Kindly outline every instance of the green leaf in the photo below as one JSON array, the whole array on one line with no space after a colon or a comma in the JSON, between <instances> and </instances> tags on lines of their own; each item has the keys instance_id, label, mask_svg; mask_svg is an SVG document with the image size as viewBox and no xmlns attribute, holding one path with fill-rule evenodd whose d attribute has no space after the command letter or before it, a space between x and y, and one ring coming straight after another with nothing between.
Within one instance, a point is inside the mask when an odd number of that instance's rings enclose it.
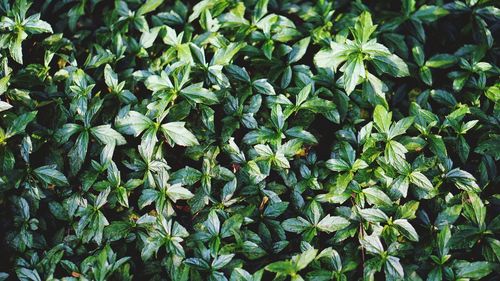
<instances>
[{"instance_id":1,"label":"green leaf","mask_svg":"<svg viewBox=\"0 0 500 281\"><path fill-rule=\"evenodd\" d=\"M445 16L449 13L446 9L441 7L430 5L423 5L413 14L413 18L414 17L421 21L426 22L431 22L435 21L441 17Z\"/></svg>"},{"instance_id":2,"label":"green leaf","mask_svg":"<svg viewBox=\"0 0 500 281\"><path fill-rule=\"evenodd\" d=\"M32 34L47 33L53 33L52 26L51 28L50 24L42 20L40 20L40 14L38 13L36 14L29 16L31 17L26 18L24 22L24 26L25 30Z\"/></svg>"},{"instance_id":3,"label":"green leaf","mask_svg":"<svg viewBox=\"0 0 500 281\"><path fill-rule=\"evenodd\" d=\"M199 171L193 168L189 167L184 168L176 171L170 175L171 181L173 184L180 183L183 185L193 185L201 179L202 173Z\"/></svg>"},{"instance_id":4,"label":"green leaf","mask_svg":"<svg viewBox=\"0 0 500 281\"><path fill-rule=\"evenodd\" d=\"M319 143L318 142L315 136L309 132L300 127L294 127L289 129L284 133L287 135L301 140L305 142L306 143L315 144Z\"/></svg>"},{"instance_id":5,"label":"green leaf","mask_svg":"<svg viewBox=\"0 0 500 281\"><path fill-rule=\"evenodd\" d=\"M116 128L121 132L125 134L133 135L136 137L148 128L154 125L154 122L145 116L138 112L134 111L128 111L123 117L117 118L116 123Z\"/></svg>"},{"instance_id":6,"label":"green leaf","mask_svg":"<svg viewBox=\"0 0 500 281\"><path fill-rule=\"evenodd\" d=\"M18 277L21 280L42 281L38 272L36 269L30 269L22 267L16 269L16 273Z\"/></svg>"},{"instance_id":7,"label":"green leaf","mask_svg":"<svg viewBox=\"0 0 500 281\"><path fill-rule=\"evenodd\" d=\"M375 254L376 255L380 255L384 250L382 244L378 236L372 235L367 235L363 237L362 237L360 241L362 247L369 253Z\"/></svg>"},{"instance_id":8,"label":"green leaf","mask_svg":"<svg viewBox=\"0 0 500 281\"><path fill-rule=\"evenodd\" d=\"M298 257L296 264L296 271L299 271L307 267L315 258L317 254L317 250L313 248L310 248L305 251L301 253Z\"/></svg>"},{"instance_id":9,"label":"green leaf","mask_svg":"<svg viewBox=\"0 0 500 281\"><path fill-rule=\"evenodd\" d=\"M399 280L403 278L404 278L404 271L399 259L399 258L393 256L389 256L386 260L385 266L385 270L386 275L394 280Z\"/></svg>"},{"instance_id":10,"label":"green leaf","mask_svg":"<svg viewBox=\"0 0 500 281\"><path fill-rule=\"evenodd\" d=\"M260 0L256 3L255 8L255 9L252 16L253 22L258 22L261 18L267 14L268 8L268 4L269 0Z\"/></svg>"},{"instance_id":11,"label":"green leaf","mask_svg":"<svg viewBox=\"0 0 500 281\"><path fill-rule=\"evenodd\" d=\"M167 89L169 89L173 88L173 85L169 78L167 73L163 71L160 76L156 75L152 75L148 76L144 83L147 89L148 89L155 92Z\"/></svg>"},{"instance_id":12,"label":"green leaf","mask_svg":"<svg viewBox=\"0 0 500 281\"><path fill-rule=\"evenodd\" d=\"M364 195L365 195L367 200L370 204L379 205L392 205L392 201L384 192L379 189L370 187L371 188L366 188L362 191Z\"/></svg>"},{"instance_id":13,"label":"green leaf","mask_svg":"<svg viewBox=\"0 0 500 281\"><path fill-rule=\"evenodd\" d=\"M266 270L269 271L273 272L278 273L289 275L295 273L295 267L292 263L291 261L279 261L270 264L265 267Z\"/></svg>"},{"instance_id":14,"label":"green leaf","mask_svg":"<svg viewBox=\"0 0 500 281\"><path fill-rule=\"evenodd\" d=\"M39 179L47 184L52 184L58 186L66 186L70 184L64 174L59 171L55 169L57 167L54 165L45 165L47 166L42 166L35 169L33 171L35 174Z\"/></svg>"},{"instance_id":15,"label":"green leaf","mask_svg":"<svg viewBox=\"0 0 500 281\"><path fill-rule=\"evenodd\" d=\"M235 254L229 254L225 255L221 255L215 258L213 262L211 267L216 270L223 268L226 265L231 261Z\"/></svg>"},{"instance_id":16,"label":"green leaf","mask_svg":"<svg viewBox=\"0 0 500 281\"><path fill-rule=\"evenodd\" d=\"M205 225L207 228L209 233L213 235L218 234L220 230L220 221L215 211L211 211L208 216L207 220L205 221Z\"/></svg>"},{"instance_id":17,"label":"green leaf","mask_svg":"<svg viewBox=\"0 0 500 281\"><path fill-rule=\"evenodd\" d=\"M447 68L452 66L457 62L457 58L455 56L447 54L436 54L426 61L425 64L427 67L434 68Z\"/></svg>"},{"instance_id":18,"label":"green leaf","mask_svg":"<svg viewBox=\"0 0 500 281\"><path fill-rule=\"evenodd\" d=\"M500 101L500 84L496 84L496 85L489 87L485 93L485 94L488 98L494 102L496 102Z\"/></svg>"},{"instance_id":19,"label":"green leaf","mask_svg":"<svg viewBox=\"0 0 500 281\"><path fill-rule=\"evenodd\" d=\"M150 189L144 189L142 192L142 193L138 200L138 205L140 209L144 208L144 207L149 205L156 201L159 195L158 191Z\"/></svg>"},{"instance_id":20,"label":"green leaf","mask_svg":"<svg viewBox=\"0 0 500 281\"><path fill-rule=\"evenodd\" d=\"M306 37L306 38L300 40L292 46L292 49L290 53L288 53L288 63L291 64L296 62L300 60L305 54L310 41L310 37Z\"/></svg>"},{"instance_id":21,"label":"green leaf","mask_svg":"<svg viewBox=\"0 0 500 281\"><path fill-rule=\"evenodd\" d=\"M488 275L493 271L493 264L485 261L480 261L476 262L464 262L459 264L456 269L456 275L461 278L470 278L476 280L480 279L487 276Z\"/></svg>"},{"instance_id":22,"label":"green leaf","mask_svg":"<svg viewBox=\"0 0 500 281\"><path fill-rule=\"evenodd\" d=\"M386 160L386 161L394 167L401 167L404 162L405 157L405 153L409 152L406 149L403 145L396 141L392 140L390 140L386 145L384 152Z\"/></svg>"},{"instance_id":23,"label":"green leaf","mask_svg":"<svg viewBox=\"0 0 500 281\"><path fill-rule=\"evenodd\" d=\"M83 129L83 126L77 124L67 123L69 124L64 124L59 130L58 129L54 135L54 139L59 143L64 143L68 141L70 137L79 132Z\"/></svg>"},{"instance_id":24,"label":"green leaf","mask_svg":"<svg viewBox=\"0 0 500 281\"><path fill-rule=\"evenodd\" d=\"M140 6L136 13L137 16L141 16L151 12L153 11L159 6L163 3L163 0L147 0L144 4Z\"/></svg>"},{"instance_id":25,"label":"green leaf","mask_svg":"<svg viewBox=\"0 0 500 281\"><path fill-rule=\"evenodd\" d=\"M37 114L37 111L32 111L34 112L30 112L24 113L20 115L15 119L12 122L8 128L5 134L7 139L8 138L13 136L24 132L28 124L34 120Z\"/></svg>"},{"instance_id":26,"label":"green leaf","mask_svg":"<svg viewBox=\"0 0 500 281\"><path fill-rule=\"evenodd\" d=\"M441 158L445 158L448 155L446 147L443 140L441 136L433 135L429 135L428 139L429 141L430 146L430 150L436 155Z\"/></svg>"},{"instance_id":27,"label":"green leaf","mask_svg":"<svg viewBox=\"0 0 500 281\"><path fill-rule=\"evenodd\" d=\"M356 86L365 76L365 69L362 57L358 56L352 60L350 60L346 63L344 73L343 75L344 87L345 90L348 95L352 93Z\"/></svg>"},{"instance_id":28,"label":"green leaf","mask_svg":"<svg viewBox=\"0 0 500 281\"><path fill-rule=\"evenodd\" d=\"M199 145L199 143L194 135L190 131L185 128L185 122L169 122L171 123L161 124L161 128L164 135L176 144L182 146L188 146Z\"/></svg>"},{"instance_id":29,"label":"green leaf","mask_svg":"<svg viewBox=\"0 0 500 281\"><path fill-rule=\"evenodd\" d=\"M485 155L489 155L495 158L495 160L499 160L500 158L500 134L492 134L480 142L476 148L473 150L477 153L479 153Z\"/></svg>"},{"instance_id":30,"label":"green leaf","mask_svg":"<svg viewBox=\"0 0 500 281\"><path fill-rule=\"evenodd\" d=\"M239 43L231 43L224 48L221 48L216 51L212 59L212 64L217 65L228 65L236 54L243 48L244 48L246 44L241 42Z\"/></svg>"},{"instance_id":31,"label":"green leaf","mask_svg":"<svg viewBox=\"0 0 500 281\"><path fill-rule=\"evenodd\" d=\"M398 209L396 215L397 218L406 219L413 219L416 217L416 213L420 204L418 201L410 201L398 207Z\"/></svg>"},{"instance_id":32,"label":"green leaf","mask_svg":"<svg viewBox=\"0 0 500 281\"><path fill-rule=\"evenodd\" d=\"M398 230L401 234L410 240L415 242L419 241L419 237L416 231L410 223L405 219L396 219L398 220L394 220L393 224Z\"/></svg>"},{"instance_id":33,"label":"green leaf","mask_svg":"<svg viewBox=\"0 0 500 281\"><path fill-rule=\"evenodd\" d=\"M420 72L419 72L421 80L426 84L430 86L432 86L433 81L432 74L431 70L426 66L423 66L420 68Z\"/></svg>"},{"instance_id":34,"label":"green leaf","mask_svg":"<svg viewBox=\"0 0 500 281\"><path fill-rule=\"evenodd\" d=\"M476 192L480 192L481 190L478 185L477 186L476 179L471 174L458 168L455 168L446 173L445 177L450 180L460 189L468 191Z\"/></svg>"},{"instance_id":35,"label":"green leaf","mask_svg":"<svg viewBox=\"0 0 500 281\"><path fill-rule=\"evenodd\" d=\"M70 162L70 170L72 175L75 175L81 168L86 157L88 147L89 139L89 133L86 131L82 131L84 132L80 133L74 145L68 153L69 158Z\"/></svg>"},{"instance_id":36,"label":"green leaf","mask_svg":"<svg viewBox=\"0 0 500 281\"><path fill-rule=\"evenodd\" d=\"M296 217L298 218L291 218L284 221L283 220L282 226L285 230L289 232L300 233L304 232L306 229L312 226L309 222L301 217Z\"/></svg>"},{"instance_id":37,"label":"green leaf","mask_svg":"<svg viewBox=\"0 0 500 281\"><path fill-rule=\"evenodd\" d=\"M446 208L438 214L438 215L435 221L435 225L440 229L444 227L453 225L460 215L462 210L462 205L455 205Z\"/></svg>"},{"instance_id":38,"label":"green leaf","mask_svg":"<svg viewBox=\"0 0 500 281\"><path fill-rule=\"evenodd\" d=\"M189 258L185 260L184 259L184 263L192 267L203 270L207 270L210 269L210 265L207 262L200 258Z\"/></svg>"},{"instance_id":39,"label":"green leaf","mask_svg":"<svg viewBox=\"0 0 500 281\"><path fill-rule=\"evenodd\" d=\"M212 92L202 87L202 83L197 83L189 86L181 90L181 94L189 100L195 103L212 104L218 103L218 99L216 95Z\"/></svg>"},{"instance_id":40,"label":"green leaf","mask_svg":"<svg viewBox=\"0 0 500 281\"><path fill-rule=\"evenodd\" d=\"M330 112L335 112L336 108L336 105L331 101L327 100L317 97L309 97L306 101L301 104L300 108L309 110L315 113L320 113L324 114Z\"/></svg>"},{"instance_id":41,"label":"green leaf","mask_svg":"<svg viewBox=\"0 0 500 281\"><path fill-rule=\"evenodd\" d=\"M439 233L437 242L439 254L442 258L443 257L448 254L449 250L449 244L448 246L451 237L451 233L448 225L446 225Z\"/></svg>"},{"instance_id":42,"label":"green leaf","mask_svg":"<svg viewBox=\"0 0 500 281\"><path fill-rule=\"evenodd\" d=\"M169 187L166 192L167 196L175 203L178 200L187 200L193 197L194 195L187 189L183 187L179 184L174 184Z\"/></svg>"},{"instance_id":43,"label":"green leaf","mask_svg":"<svg viewBox=\"0 0 500 281\"><path fill-rule=\"evenodd\" d=\"M254 81L253 84L252 84L254 88L258 93L266 95L276 95L276 94L273 87L267 80L268 79L261 79Z\"/></svg>"},{"instance_id":44,"label":"green leaf","mask_svg":"<svg viewBox=\"0 0 500 281\"><path fill-rule=\"evenodd\" d=\"M404 134L412 124L414 119L413 117L407 117L400 120L391 126L387 134L388 139L392 139L397 136Z\"/></svg>"},{"instance_id":45,"label":"green leaf","mask_svg":"<svg viewBox=\"0 0 500 281\"><path fill-rule=\"evenodd\" d=\"M425 190L431 190L433 189L433 185L432 184L427 177L420 172L415 171L410 174L409 178L411 182L412 183L421 188Z\"/></svg>"},{"instance_id":46,"label":"green leaf","mask_svg":"<svg viewBox=\"0 0 500 281\"><path fill-rule=\"evenodd\" d=\"M406 63L399 57L393 54L389 56L377 56L373 58L373 62L378 70L381 72L386 73L394 77L404 77L410 75L408 67Z\"/></svg>"},{"instance_id":47,"label":"green leaf","mask_svg":"<svg viewBox=\"0 0 500 281\"><path fill-rule=\"evenodd\" d=\"M11 56L14 60L20 64L23 64L22 44L23 40L27 37L27 35L24 31L20 31L22 32L18 33L17 37L12 37L10 41L9 50Z\"/></svg>"},{"instance_id":48,"label":"green leaf","mask_svg":"<svg viewBox=\"0 0 500 281\"><path fill-rule=\"evenodd\" d=\"M389 218L384 212L379 209L369 208L365 208L367 209L361 209L359 212L362 218L366 220L367 221L375 223L376 222L386 222Z\"/></svg>"},{"instance_id":49,"label":"green leaf","mask_svg":"<svg viewBox=\"0 0 500 281\"><path fill-rule=\"evenodd\" d=\"M359 42L363 43L368 41L371 35L375 30L377 26L374 26L372 20L371 15L368 11L363 11L356 22L353 34L357 40Z\"/></svg>"},{"instance_id":50,"label":"green leaf","mask_svg":"<svg viewBox=\"0 0 500 281\"><path fill-rule=\"evenodd\" d=\"M97 126L90 129L91 134L103 144L108 144L114 142L118 145L122 145L126 143L126 141L124 137L119 133L113 129L112 130L111 125L99 125L101 126Z\"/></svg>"},{"instance_id":51,"label":"green leaf","mask_svg":"<svg viewBox=\"0 0 500 281\"><path fill-rule=\"evenodd\" d=\"M447 106L452 107L456 106L457 102L457 101L453 95L450 92L442 90L431 90L430 94L432 99L439 103Z\"/></svg>"},{"instance_id":52,"label":"green leaf","mask_svg":"<svg viewBox=\"0 0 500 281\"><path fill-rule=\"evenodd\" d=\"M308 98L311 93L312 89L312 84L309 84L305 86L301 89L296 98L296 105L298 106L304 103Z\"/></svg>"},{"instance_id":53,"label":"green leaf","mask_svg":"<svg viewBox=\"0 0 500 281\"><path fill-rule=\"evenodd\" d=\"M373 118L375 125L379 131L380 132L389 134L389 131L392 119L392 113L387 111L383 106L379 105L378 104L375 108L373 115Z\"/></svg>"},{"instance_id":54,"label":"green leaf","mask_svg":"<svg viewBox=\"0 0 500 281\"><path fill-rule=\"evenodd\" d=\"M351 168L349 164L343 160L341 159L330 159L325 162L326 167L331 170L337 172L349 171Z\"/></svg>"},{"instance_id":55,"label":"green leaf","mask_svg":"<svg viewBox=\"0 0 500 281\"><path fill-rule=\"evenodd\" d=\"M343 229L348 226L350 222L344 218L339 216L331 216L328 214L316 225L318 229L324 232L330 233L333 232Z\"/></svg>"},{"instance_id":56,"label":"green leaf","mask_svg":"<svg viewBox=\"0 0 500 281\"><path fill-rule=\"evenodd\" d=\"M244 219L242 215L237 214L224 221L224 222L221 228L221 236L222 238L226 238L232 236L233 236L234 233L238 233L239 232L242 225Z\"/></svg>"},{"instance_id":57,"label":"green leaf","mask_svg":"<svg viewBox=\"0 0 500 281\"><path fill-rule=\"evenodd\" d=\"M347 60L349 51L346 45L336 43L332 42L330 46L331 49L324 49L319 51L314 57L314 62L317 67L324 68L332 68L336 70L340 64Z\"/></svg>"}]
</instances>

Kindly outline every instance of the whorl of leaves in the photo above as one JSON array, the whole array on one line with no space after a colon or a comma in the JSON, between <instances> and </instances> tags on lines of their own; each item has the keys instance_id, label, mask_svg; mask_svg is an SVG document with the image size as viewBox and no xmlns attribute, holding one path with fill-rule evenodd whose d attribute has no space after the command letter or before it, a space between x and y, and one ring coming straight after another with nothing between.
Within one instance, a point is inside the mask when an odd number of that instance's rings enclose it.
<instances>
[{"instance_id":1,"label":"whorl of leaves","mask_svg":"<svg viewBox=\"0 0 500 281\"><path fill-rule=\"evenodd\" d=\"M500 11L495 0L312 1L288 0L208 0L196 1L124 0L0 1L0 280L220 280L243 281L276 280L498 280L500 273L500 175L500 71L499 66Z\"/></svg>"}]
</instances>

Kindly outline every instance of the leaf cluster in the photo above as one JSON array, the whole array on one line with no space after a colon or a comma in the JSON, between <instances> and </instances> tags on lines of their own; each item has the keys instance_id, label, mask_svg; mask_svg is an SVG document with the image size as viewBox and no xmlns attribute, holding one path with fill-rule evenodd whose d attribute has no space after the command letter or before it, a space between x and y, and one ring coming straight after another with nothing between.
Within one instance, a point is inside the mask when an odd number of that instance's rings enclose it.
<instances>
[{"instance_id":1,"label":"leaf cluster","mask_svg":"<svg viewBox=\"0 0 500 281\"><path fill-rule=\"evenodd\" d=\"M208 280L212 281L307 280L497 280L500 275L500 174L500 73L499 62L500 10L494 0L313 1L283 0L203 0L199 1L127 0L18 1L0 0L0 249L0 280Z\"/></svg>"}]
</instances>

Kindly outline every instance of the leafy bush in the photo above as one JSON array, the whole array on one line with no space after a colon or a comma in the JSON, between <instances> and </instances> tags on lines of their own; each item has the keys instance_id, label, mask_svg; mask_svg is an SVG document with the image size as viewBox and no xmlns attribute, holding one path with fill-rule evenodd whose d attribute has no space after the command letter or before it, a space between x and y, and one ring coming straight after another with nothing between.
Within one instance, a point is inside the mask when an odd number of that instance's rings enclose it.
<instances>
[{"instance_id":1,"label":"leafy bush","mask_svg":"<svg viewBox=\"0 0 500 281\"><path fill-rule=\"evenodd\" d=\"M0 5L0 213L1 237L0 280L297 280L498 280L500 273L500 178L497 171L500 157L500 71L499 66L500 10L489 0L368 1L230 0L176 1L150 0L82 1L2 1Z\"/></svg>"}]
</instances>

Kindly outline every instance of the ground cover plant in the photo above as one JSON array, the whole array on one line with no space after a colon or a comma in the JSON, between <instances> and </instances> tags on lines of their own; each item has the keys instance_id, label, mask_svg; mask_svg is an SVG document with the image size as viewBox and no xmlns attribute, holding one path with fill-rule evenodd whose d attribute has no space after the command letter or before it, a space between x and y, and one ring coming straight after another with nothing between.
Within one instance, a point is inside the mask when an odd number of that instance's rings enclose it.
<instances>
[{"instance_id":1,"label":"ground cover plant","mask_svg":"<svg viewBox=\"0 0 500 281\"><path fill-rule=\"evenodd\" d=\"M500 92L499 67L500 10L494 0L412 0L392 1L206 0L199 1L119 0L12 1L0 0L0 280L220 280L243 281L278 280L498 280L500 276L500 204L498 167L500 158Z\"/></svg>"}]
</instances>

